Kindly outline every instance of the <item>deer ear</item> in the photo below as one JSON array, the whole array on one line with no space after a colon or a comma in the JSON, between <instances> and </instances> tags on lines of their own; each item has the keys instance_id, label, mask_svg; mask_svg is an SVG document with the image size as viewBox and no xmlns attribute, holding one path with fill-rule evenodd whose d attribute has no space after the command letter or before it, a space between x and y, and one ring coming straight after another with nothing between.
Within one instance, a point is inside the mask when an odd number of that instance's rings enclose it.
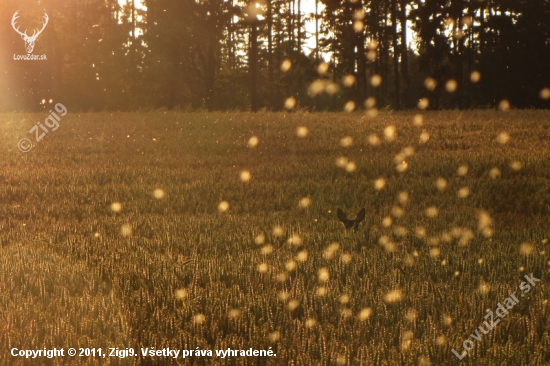
<instances>
[{"instance_id":1,"label":"deer ear","mask_svg":"<svg viewBox=\"0 0 550 366\"><path fill-rule=\"evenodd\" d=\"M365 208L362 208L358 213L355 220L357 224L358 224L365 219L365 215L366 213Z\"/></svg>"},{"instance_id":2,"label":"deer ear","mask_svg":"<svg viewBox=\"0 0 550 366\"><path fill-rule=\"evenodd\" d=\"M348 221L347 215L340 209L338 207L337 211L337 215L339 220L345 223L346 222Z\"/></svg>"}]
</instances>

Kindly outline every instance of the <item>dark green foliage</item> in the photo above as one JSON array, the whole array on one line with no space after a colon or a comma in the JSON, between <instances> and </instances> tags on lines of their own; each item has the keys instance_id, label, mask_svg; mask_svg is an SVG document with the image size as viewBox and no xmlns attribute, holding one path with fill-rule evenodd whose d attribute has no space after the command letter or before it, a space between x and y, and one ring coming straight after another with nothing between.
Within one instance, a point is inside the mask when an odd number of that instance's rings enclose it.
<instances>
[{"instance_id":1,"label":"dark green foliage","mask_svg":"<svg viewBox=\"0 0 550 366\"><path fill-rule=\"evenodd\" d=\"M420 97L429 97L431 109L494 107L506 98L514 108L548 108L550 102L540 98L539 91L550 86L550 6L549 1L530 1L368 0L350 1L320 0L316 15L299 0L271 0L262 3L260 7L240 1L205 0L193 1L146 0L144 9L137 0L122 4L115 0L65 1L44 1L43 8L37 8L32 1L0 0L0 10L4 17L1 24L0 43L5 59L0 64L0 110L39 110L43 108L42 100L64 101L72 110L201 109L216 110L262 108L281 110L287 97L295 97L298 107L314 110L341 110L348 101L354 101L358 108L363 108L366 97L376 97L378 108L407 109L415 108ZM50 22L37 40L35 54L46 54L47 60L30 62L13 60L13 55L25 54L22 39L11 27L11 17L17 9L20 15L19 24L30 32L39 26L45 11L49 16ZM339 92L333 95L323 93L313 97L306 92L317 76L340 84ZM432 91L426 90L421 82L427 77L435 78L438 86ZM355 76L355 84L342 88L341 79L350 75ZM324 75L317 75L316 68L323 61L331 66ZM446 81L453 79L459 87L453 93L445 90ZM383 82L378 88L369 83L373 75L380 75ZM470 82L470 73L475 70L482 74L479 83ZM279 67L285 59L292 60L292 67L286 73ZM305 46L308 36L317 41L312 49ZM413 40L406 31L411 27L416 32ZM318 31L311 31L315 18L318 22Z\"/></svg>"}]
</instances>

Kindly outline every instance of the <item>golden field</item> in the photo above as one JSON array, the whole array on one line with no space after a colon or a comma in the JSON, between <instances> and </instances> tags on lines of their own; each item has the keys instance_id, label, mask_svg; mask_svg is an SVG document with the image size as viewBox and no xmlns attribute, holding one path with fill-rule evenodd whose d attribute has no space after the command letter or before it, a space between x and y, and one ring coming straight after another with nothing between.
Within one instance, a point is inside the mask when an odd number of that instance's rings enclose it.
<instances>
[{"instance_id":1,"label":"golden field","mask_svg":"<svg viewBox=\"0 0 550 366\"><path fill-rule=\"evenodd\" d=\"M453 111L413 113L381 112L376 117L358 113L208 113L204 112L74 113L68 112L55 131L49 131L39 143L29 129L48 114L0 114L0 345L0 364L18 364L361 365L544 365L550 363L550 334L548 297L550 186L550 112L540 111ZM9 355L12 348L25 349L76 347L134 349L138 357L71 357L29 360ZM541 280L479 341L470 337L497 305L511 295L529 274ZM142 357L140 349L212 350L214 355L182 358ZM335 215L338 207L353 217L364 206L368 215L357 231L346 232ZM270 350L276 357L216 357L215 350ZM461 353L465 339L473 340L474 348L460 361L451 350ZM35 147L22 153L16 145L21 138L29 138Z\"/></svg>"}]
</instances>

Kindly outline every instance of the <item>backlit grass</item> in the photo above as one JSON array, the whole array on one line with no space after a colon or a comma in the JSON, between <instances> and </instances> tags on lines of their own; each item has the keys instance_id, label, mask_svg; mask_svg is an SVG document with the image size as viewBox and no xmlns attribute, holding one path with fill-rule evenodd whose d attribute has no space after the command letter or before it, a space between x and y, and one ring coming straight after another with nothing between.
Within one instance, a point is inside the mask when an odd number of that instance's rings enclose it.
<instances>
[{"instance_id":1,"label":"backlit grass","mask_svg":"<svg viewBox=\"0 0 550 366\"><path fill-rule=\"evenodd\" d=\"M550 362L548 296L550 185L550 113L541 111L422 112L422 120L414 113L381 113L373 119L363 114L267 113L108 113L70 114L60 120L60 127L36 143L29 129L46 114L0 114L0 343L1 364L25 363L8 355L11 348L36 349L59 347L133 347L138 354L141 347L184 349L274 349L276 358L190 358L186 364L409 365L542 365ZM462 352L462 342L483 323L486 310L493 310L532 272L541 282L459 362L450 349ZM357 232L345 232L335 213L339 207L352 217L364 206L368 214ZM120 364L176 362L163 358L109 359ZM32 364L79 363L77 358L37 359ZM35 143L29 153L19 152L16 141L25 137ZM105 363L100 358L87 357L86 363Z\"/></svg>"}]
</instances>

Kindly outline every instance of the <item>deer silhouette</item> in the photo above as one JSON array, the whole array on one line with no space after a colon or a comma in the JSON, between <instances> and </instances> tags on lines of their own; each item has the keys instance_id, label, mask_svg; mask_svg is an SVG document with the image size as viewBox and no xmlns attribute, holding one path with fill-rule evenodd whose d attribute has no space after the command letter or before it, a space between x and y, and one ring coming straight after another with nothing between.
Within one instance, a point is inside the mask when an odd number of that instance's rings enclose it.
<instances>
[{"instance_id":1,"label":"deer silhouette","mask_svg":"<svg viewBox=\"0 0 550 366\"><path fill-rule=\"evenodd\" d=\"M345 213L340 209L338 207L337 212L338 219L344 224L344 225L347 231L348 230L354 227L354 231L357 231L359 225L365 218L365 212L366 214L365 208L362 208L358 213L355 219L349 219Z\"/></svg>"}]
</instances>

